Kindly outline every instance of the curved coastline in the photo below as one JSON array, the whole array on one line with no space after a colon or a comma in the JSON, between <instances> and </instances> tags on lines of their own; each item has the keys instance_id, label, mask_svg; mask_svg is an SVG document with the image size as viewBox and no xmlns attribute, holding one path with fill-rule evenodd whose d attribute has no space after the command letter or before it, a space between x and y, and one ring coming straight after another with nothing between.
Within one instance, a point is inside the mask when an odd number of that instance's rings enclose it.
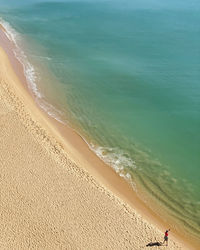
<instances>
[{"instance_id":1,"label":"curved coastline","mask_svg":"<svg viewBox=\"0 0 200 250\"><path fill-rule=\"evenodd\" d=\"M163 222L161 218L151 211L147 205L139 199L137 195L132 189L127 182L116 174L114 170L109 167L101 160L94 154L83 139L77 132L70 128L65 125L59 123L52 118L47 116L43 110L38 111L44 116L45 123L45 129L50 130L62 144L67 152L70 156L77 164L81 166L88 172L98 180L98 182L110 190L122 200L138 211L144 218L148 220L162 230L166 227L166 223ZM14 69L16 74L20 80L23 84L23 88L31 95L30 90L29 92L26 84L26 80L23 74L23 67L20 63L14 56L11 50L12 44L10 44L4 35L5 29L1 27L0 32L2 33L0 37L1 41L1 46L6 52ZM186 245L192 243L186 238L184 239L183 235L176 232L175 237L180 240ZM92 167L95 165L96 168Z\"/></svg>"}]
</instances>

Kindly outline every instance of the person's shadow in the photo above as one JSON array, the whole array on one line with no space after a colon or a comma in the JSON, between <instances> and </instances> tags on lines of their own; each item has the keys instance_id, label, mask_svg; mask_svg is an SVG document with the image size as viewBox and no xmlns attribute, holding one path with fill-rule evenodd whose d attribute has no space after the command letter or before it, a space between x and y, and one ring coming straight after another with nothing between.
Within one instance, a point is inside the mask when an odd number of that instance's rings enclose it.
<instances>
[{"instance_id":1,"label":"person's shadow","mask_svg":"<svg viewBox=\"0 0 200 250\"><path fill-rule=\"evenodd\" d=\"M147 244L146 247L158 246L162 246L162 243L160 242L151 242Z\"/></svg>"}]
</instances>

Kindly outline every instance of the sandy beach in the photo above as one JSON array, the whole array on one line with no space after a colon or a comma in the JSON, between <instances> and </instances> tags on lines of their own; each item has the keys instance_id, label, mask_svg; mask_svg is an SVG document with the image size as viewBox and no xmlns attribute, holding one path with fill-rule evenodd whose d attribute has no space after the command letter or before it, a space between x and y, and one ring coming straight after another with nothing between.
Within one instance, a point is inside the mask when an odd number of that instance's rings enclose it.
<instances>
[{"instance_id":1,"label":"sandy beach","mask_svg":"<svg viewBox=\"0 0 200 250\"><path fill-rule=\"evenodd\" d=\"M85 142L71 129L58 124L46 116L37 106L23 83L24 79L20 70L22 70L15 60L11 61L8 54L9 48L0 48L0 162L0 249L137 249L149 249L146 245L151 242L163 241L163 231L167 225L163 224L139 199L129 185L110 168L103 163L87 146ZM171 231L168 249L198 249L183 238L181 241L179 236ZM163 245L153 249L167 249ZM3 35L1 30L1 39L6 39Z\"/></svg>"}]
</instances>

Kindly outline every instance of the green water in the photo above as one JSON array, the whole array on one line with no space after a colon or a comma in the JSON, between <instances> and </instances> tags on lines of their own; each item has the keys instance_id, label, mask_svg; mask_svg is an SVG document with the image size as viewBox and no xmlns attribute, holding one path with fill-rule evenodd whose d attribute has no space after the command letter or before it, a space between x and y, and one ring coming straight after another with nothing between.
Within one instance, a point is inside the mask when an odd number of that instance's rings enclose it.
<instances>
[{"instance_id":1,"label":"green water","mask_svg":"<svg viewBox=\"0 0 200 250\"><path fill-rule=\"evenodd\" d=\"M40 87L40 92L45 93L45 97L37 97L41 102L45 99L57 108L50 113L64 121L79 129L96 153L113 167L124 177L139 185L165 206L169 208L169 212L198 236L200 232L200 83L200 3L194 0L188 1L170 1L164 2L156 0L127 1L64 1L60 2L52 1L31 1L9 2L0 0L0 16L9 23L17 32L20 37L18 43L26 44L24 48L29 60L35 67L35 81ZM43 71L43 65L54 76L54 80Z\"/></svg>"}]
</instances>

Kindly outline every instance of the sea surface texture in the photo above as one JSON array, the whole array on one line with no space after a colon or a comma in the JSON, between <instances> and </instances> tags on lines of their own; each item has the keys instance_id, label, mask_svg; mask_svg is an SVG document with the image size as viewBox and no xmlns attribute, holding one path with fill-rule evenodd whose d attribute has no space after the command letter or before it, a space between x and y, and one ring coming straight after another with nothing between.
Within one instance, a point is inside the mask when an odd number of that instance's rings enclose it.
<instances>
[{"instance_id":1,"label":"sea surface texture","mask_svg":"<svg viewBox=\"0 0 200 250\"><path fill-rule=\"evenodd\" d=\"M30 89L34 92L37 102L52 116L61 122L68 124L77 130L85 139L98 156L108 163L122 176L132 183L133 187L137 190L141 188L150 196L165 207L169 213L195 235L200 235L200 1L194 0L123 0L103 1L99 0L59 1L41 1L37 0L9 1L0 0L0 12L1 22L7 30L9 36L16 44L15 54L24 65L24 69Z\"/></svg>"}]
</instances>

